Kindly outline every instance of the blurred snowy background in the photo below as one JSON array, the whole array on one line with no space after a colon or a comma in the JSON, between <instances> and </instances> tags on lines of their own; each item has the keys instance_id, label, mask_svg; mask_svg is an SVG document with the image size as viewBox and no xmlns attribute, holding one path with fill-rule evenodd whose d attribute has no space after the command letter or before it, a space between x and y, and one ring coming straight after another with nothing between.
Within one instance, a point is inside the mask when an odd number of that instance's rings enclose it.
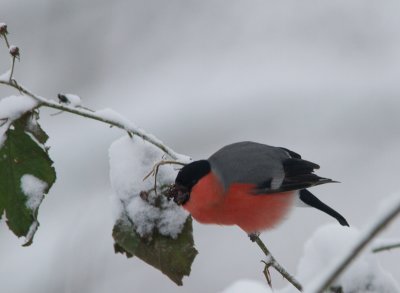
<instances>
[{"instance_id":1,"label":"blurred snowy background","mask_svg":"<svg viewBox=\"0 0 400 293\"><path fill-rule=\"evenodd\" d=\"M21 47L21 62L17 63L16 78L35 92L50 99L60 92L80 94L86 106L94 109L113 108L158 137L175 150L198 159L206 157L223 145L240 140L252 140L292 149L322 166L319 175L335 179L343 183L312 188L315 194L344 215L352 226L362 227L384 197L398 190L400 157L400 5L398 1L345 0L317 1L243 1L227 1L153 0L149 1L41 0L0 0L0 21L8 23L11 43ZM33 245L27 248L1 222L0 229L0 283L2 292L165 292L219 292L240 278L263 281L261 251L237 228L194 224L195 242L200 253L195 260L190 278L184 278L184 287L178 287L157 271L139 260L114 254L111 233L113 219L110 203L111 191L108 172L108 147L124 133L96 122L67 114L49 116L54 110L41 111L41 124L50 136L50 154L55 162L58 180L40 208L39 219L41 224ZM296 208L280 229L264 233L262 237L276 257L289 271L295 272L303 251L303 245L318 227L335 220L316 210ZM381 265L399 280L399 250L379 254ZM1 46L0 67L4 72L9 66L7 50ZM396 237L400 231L400 220L385 232L384 237ZM275 287L285 285L280 276L273 274ZM0 87L0 98L10 94L10 90Z\"/></svg>"}]
</instances>

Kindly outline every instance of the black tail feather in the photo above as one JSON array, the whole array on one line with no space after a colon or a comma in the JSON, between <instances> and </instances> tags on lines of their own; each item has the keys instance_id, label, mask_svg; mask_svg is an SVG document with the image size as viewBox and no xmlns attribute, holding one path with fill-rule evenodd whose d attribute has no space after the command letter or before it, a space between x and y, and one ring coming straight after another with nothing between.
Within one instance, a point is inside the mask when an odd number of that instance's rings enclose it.
<instances>
[{"instance_id":1,"label":"black tail feather","mask_svg":"<svg viewBox=\"0 0 400 293\"><path fill-rule=\"evenodd\" d=\"M349 226L349 225L345 218L337 212L325 204L312 194L312 193L305 189L301 189L303 190L300 190L300 199L305 203L310 206L320 210L337 219L340 224L344 226Z\"/></svg>"}]
</instances>

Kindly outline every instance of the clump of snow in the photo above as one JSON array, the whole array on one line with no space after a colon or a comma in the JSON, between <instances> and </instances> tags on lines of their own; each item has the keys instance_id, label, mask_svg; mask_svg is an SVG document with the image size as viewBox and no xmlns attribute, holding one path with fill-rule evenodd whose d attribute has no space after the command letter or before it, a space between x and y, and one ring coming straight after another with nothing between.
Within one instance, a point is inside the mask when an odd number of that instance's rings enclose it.
<instances>
[{"instance_id":1,"label":"clump of snow","mask_svg":"<svg viewBox=\"0 0 400 293\"><path fill-rule=\"evenodd\" d=\"M129 217L136 226L136 232L143 237L152 233L157 221L160 216L160 209L152 205L145 201L139 196L134 196L129 202L126 208Z\"/></svg>"},{"instance_id":2,"label":"clump of snow","mask_svg":"<svg viewBox=\"0 0 400 293\"><path fill-rule=\"evenodd\" d=\"M310 239L306 242L303 255L298 266L298 273L297 277L302 284L312 284L318 278L319 274L332 265L338 258L351 249L361 236L360 231L353 227L347 228L333 224L329 224L318 229ZM344 292L374 292L378 293L400 292L400 288L391 275L383 270L378 261L377 256L368 250L357 258L335 282L333 285L338 286L342 286Z\"/></svg>"},{"instance_id":3,"label":"clump of snow","mask_svg":"<svg viewBox=\"0 0 400 293\"><path fill-rule=\"evenodd\" d=\"M39 206L43 199L46 188L47 189L48 185L47 183L30 174L26 174L21 177L20 181L20 185L23 192L27 197L26 206L33 211L35 211Z\"/></svg>"},{"instance_id":4,"label":"clump of snow","mask_svg":"<svg viewBox=\"0 0 400 293\"><path fill-rule=\"evenodd\" d=\"M170 236L173 238L177 237L182 229L188 215L182 208L177 205L172 201L167 201L169 200L164 199L162 205L161 213L157 225L158 231L163 235Z\"/></svg>"},{"instance_id":5,"label":"clump of snow","mask_svg":"<svg viewBox=\"0 0 400 293\"><path fill-rule=\"evenodd\" d=\"M38 106L38 102L34 99L30 97L23 95L17 96L11 96L4 98L0 101L0 148L6 139L5 134L8 129L14 120L18 119L25 113L29 111Z\"/></svg>"},{"instance_id":6,"label":"clump of snow","mask_svg":"<svg viewBox=\"0 0 400 293\"><path fill-rule=\"evenodd\" d=\"M64 94L64 96L68 101L68 105L73 106L71 107L76 107L81 106L82 102L80 97L76 95L72 94Z\"/></svg>"},{"instance_id":7,"label":"clump of snow","mask_svg":"<svg viewBox=\"0 0 400 293\"><path fill-rule=\"evenodd\" d=\"M244 280L239 280L235 282L231 285L222 291L221 293L242 293L246 292L251 293L271 293L273 292L268 286L263 283L258 282L253 280L249 280L243 279Z\"/></svg>"},{"instance_id":8,"label":"clump of snow","mask_svg":"<svg viewBox=\"0 0 400 293\"><path fill-rule=\"evenodd\" d=\"M125 210L130 219L134 224L137 232L142 236L150 235L155 228L163 235L176 238L181 231L188 215L184 210L173 203L168 201L165 197L161 198L156 206L153 192L150 193L148 200L144 200L139 196L142 191L150 191L154 186L154 177L151 176L145 180L142 179L151 171L156 163L163 159L164 153L156 147L140 138L136 137L130 138L126 136L119 139L112 144L109 150L110 164L110 177L112 187L116 195L114 198L114 206L118 208L117 220ZM160 167L157 178L157 185L158 187L164 184L170 184L174 182L177 172L172 165L164 165Z\"/></svg>"}]
</instances>

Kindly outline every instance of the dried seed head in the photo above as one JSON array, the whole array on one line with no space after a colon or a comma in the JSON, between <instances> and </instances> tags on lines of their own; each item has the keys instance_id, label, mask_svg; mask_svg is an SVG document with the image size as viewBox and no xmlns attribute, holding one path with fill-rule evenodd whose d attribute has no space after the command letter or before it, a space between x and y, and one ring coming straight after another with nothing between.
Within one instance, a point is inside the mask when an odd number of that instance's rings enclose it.
<instances>
[{"instance_id":1,"label":"dried seed head","mask_svg":"<svg viewBox=\"0 0 400 293\"><path fill-rule=\"evenodd\" d=\"M19 47L12 45L11 45L9 49L10 54L15 58L19 59L20 56L20 52Z\"/></svg>"},{"instance_id":2,"label":"dried seed head","mask_svg":"<svg viewBox=\"0 0 400 293\"><path fill-rule=\"evenodd\" d=\"M0 34L1 36L9 34L8 33L7 28L7 24L5 23L0 23Z\"/></svg>"}]
</instances>

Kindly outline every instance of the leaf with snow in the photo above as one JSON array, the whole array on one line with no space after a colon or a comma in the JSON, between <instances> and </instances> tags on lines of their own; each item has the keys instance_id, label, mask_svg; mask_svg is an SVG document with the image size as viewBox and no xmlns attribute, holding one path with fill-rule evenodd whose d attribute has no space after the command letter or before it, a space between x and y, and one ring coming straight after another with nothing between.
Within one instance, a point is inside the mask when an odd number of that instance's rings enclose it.
<instances>
[{"instance_id":1,"label":"leaf with snow","mask_svg":"<svg viewBox=\"0 0 400 293\"><path fill-rule=\"evenodd\" d=\"M125 253L128 257L135 256L159 270L167 276L178 285L182 285L182 280L184 276L189 276L194 259L198 252L194 247L194 242L192 232L192 218L188 217L180 234L174 239L168 236L164 236L157 232L153 233L150 238L142 237L135 231L134 227L127 218L118 220L113 229L113 235L115 242L114 246L116 252Z\"/></svg>"},{"instance_id":2,"label":"leaf with snow","mask_svg":"<svg viewBox=\"0 0 400 293\"><path fill-rule=\"evenodd\" d=\"M37 218L39 205L42 201L44 196L49 190L55 181L56 175L52 162L48 155L47 150L44 145L47 139L46 133L42 130L37 122L37 114L33 112L21 113L15 107L14 112L10 111L8 112L7 123L0 127L8 127L2 132L3 136L2 143L0 150L0 215L3 216L4 212L7 219L7 224L17 237L25 236L26 240L24 246L30 245L33 241L33 237L39 225ZM32 107L37 104L31 104Z\"/></svg>"},{"instance_id":3,"label":"leaf with snow","mask_svg":"<svg viewBox=\"0 0 400 293\"><path fill-rule=\"evenodd\" d=\"M128 255L135 255L147 263L158 269L179 285L181 285L183 276L189 275L191 266L197 253L193 240L191 219L183 209L162 195L165 191L164 187L172 183L176 177L177 171L170 165L161 166L157 176L157 184L160 196L155 195L154 188L154 177L143 180L156 163L163 159L164 153L153 145L137 137L131 138L125 136L114 142L109 149L110 161L110 174L111 184L115 193L113 204L117 209L116 222L113 232L116 251L124 252Z\"/></svg>"}]
</instances>

